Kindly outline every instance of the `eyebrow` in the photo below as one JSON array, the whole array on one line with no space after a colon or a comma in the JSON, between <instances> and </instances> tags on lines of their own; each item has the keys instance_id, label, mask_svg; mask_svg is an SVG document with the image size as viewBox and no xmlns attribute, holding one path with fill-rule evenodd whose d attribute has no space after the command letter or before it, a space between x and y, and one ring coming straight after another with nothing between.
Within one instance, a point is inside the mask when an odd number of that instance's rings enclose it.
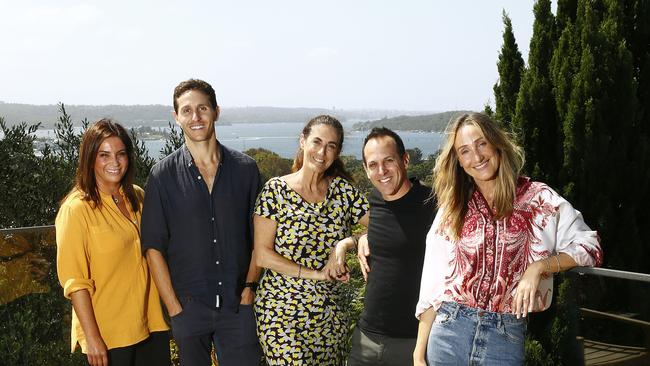
<instances>
[{"instance_id":1,"label":"eyebrow","mask_svg":"<svg viewBox=\"0 0 650 366\"><path fill-rule=\"evenodd\" d=\"M472 144L473 144L482 139L487 141L484 136L480 136L482 137L478 137L477 139L473 140L471 144ZM465 144L460 146L456 148L454 149L457 150L458 150L462 148L463 147L470 145L470 144Z\"/></svg>"}]
</instances>

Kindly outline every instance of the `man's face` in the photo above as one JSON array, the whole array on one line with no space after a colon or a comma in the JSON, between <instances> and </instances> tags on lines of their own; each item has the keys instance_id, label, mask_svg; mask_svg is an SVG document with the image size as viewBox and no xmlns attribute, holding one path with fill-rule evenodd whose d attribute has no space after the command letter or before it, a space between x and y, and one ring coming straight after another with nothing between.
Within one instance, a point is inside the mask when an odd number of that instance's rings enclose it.
<instances>
[{"instance_id":1,"label":"man's face","mask_svg":"<svg viewBox=\"0 0 650 366\"><path fill-rule=\"evenodd\" d=\"M364 168L368 177L373 185L381 194L384 199L389 201L403 197L409 191L411 184L407 177L407 169L409 162L408 154L405 153L403 157L398 155L396 143L391 136L382 136L368 141L363 151L366 161Z\"/></svg>"},{"instance_id":2,"label":"man's face","mask_svg":"<svg viewBox=\"0 0 650 366\"><path fill-rule=\"evenodd\" d=\"M202 92L197 90L189 90L177 97L178 111L173 113L176 122L181 128L187 140L195 142L205 141L214 138L215 132L214 122L218 119L219 113L219 106L213 107L208 96Z\"/></svg>"}]
</instances>

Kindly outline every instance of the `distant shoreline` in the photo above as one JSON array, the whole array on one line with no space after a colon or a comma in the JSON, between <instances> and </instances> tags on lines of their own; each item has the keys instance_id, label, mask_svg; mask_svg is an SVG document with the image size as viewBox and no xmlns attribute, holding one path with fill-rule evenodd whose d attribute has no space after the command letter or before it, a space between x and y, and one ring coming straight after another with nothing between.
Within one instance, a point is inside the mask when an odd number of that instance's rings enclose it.
<instances>
[{"instance_id":1,"label":"distant shoreline","mask_svg":"<svg viewBox=\"0 0 650 366\"><path fill-rule=\"evenodd\" d=\"M315 116L321 114L331 114L343 122L354 122L371 121L403 115L422 115L432 112L422 111L384 110L348 110L317 108L250 107L223 107L219 121L220 125L259 123L271 124L276 123L304 123ZM114 119L128 127L137 126L166 127L170 123L174 123L172 115L173 107L165 105L105 105L101 106L83 105L64 105L66 111L71 117L76 127L81 125L82 120L86 119L91 122L102 118L109 117ZM31 124L41 123L43 128L53 128L61 116L60 105L37 105L0 102L0 115L8 126L24 122Z\"/></svg>"}]
</instances>

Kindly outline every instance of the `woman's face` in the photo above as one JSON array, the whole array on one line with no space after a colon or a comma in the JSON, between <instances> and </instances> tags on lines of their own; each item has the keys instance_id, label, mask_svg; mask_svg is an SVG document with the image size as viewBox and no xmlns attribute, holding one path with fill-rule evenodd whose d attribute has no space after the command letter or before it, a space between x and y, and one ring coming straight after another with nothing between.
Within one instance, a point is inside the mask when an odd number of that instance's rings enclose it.
<instances>
[{"instance_id":1,"label":"woman's face","mask_svg":"<svg viewBox=\"0 0 650 366\"><path fill-rule=\"evenodd\" d=\"M498 173L499 165L499 154L496 148L487 140L479 127L471 124L467 124L460 127L455 137L454 148L461 166L468 175L472 177L477 185L481 186L483 183L495 181Z\"/></svg>"},{"instance_id":2,"label":"woman's face","mask_svg":"<svg viewBox=\"0 0 650 366\"><path fill-rule=\"evenodd\" d=\"M303 150L303 167L318 172L325 172L331 165L338 156L340 147L340 140L336 131L333 127L323 124L313 125L309 136L301 136L300 141L300 145Z\"/></svg>"},{"instance_id":3,"label":"woman's face","mask_svg":"<svg viewBox=\"0 0 650 366\"><path fill-rule=\"evenodd\" d=\"M105 138L100 145L97 154L94 166L94 171L97 185L100 190L107 191L111 191L119 186L128 168L129 161L125 145L120 138L116 136Z\"/></svg>"}]
</instances>

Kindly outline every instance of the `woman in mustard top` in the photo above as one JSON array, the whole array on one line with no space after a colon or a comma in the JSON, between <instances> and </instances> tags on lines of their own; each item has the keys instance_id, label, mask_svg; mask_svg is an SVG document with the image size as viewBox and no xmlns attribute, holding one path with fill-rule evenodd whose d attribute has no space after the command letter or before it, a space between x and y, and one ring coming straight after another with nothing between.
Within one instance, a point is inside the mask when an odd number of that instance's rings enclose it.
<instances>
[{"instance_id":1,"label":"woman in mustard top","mask_svg":"<svg viewBox=\"0 0 650 366\"><path fill-rule=\"evenodd\" d=\"M120 125L108 119L102 119L94 124L84 133L80 149L75 186L63 200L56 219L57 263L58 278L64 290L64 296L72 300L71 346L73 353L78 343L91 366L138 365L170 365L168 326L164 320L157 290L151 278L140 248L140 221L143 192L141 188L132 184L134 175L133 146L127 131Z\"/></svg>"}]
</instances>

